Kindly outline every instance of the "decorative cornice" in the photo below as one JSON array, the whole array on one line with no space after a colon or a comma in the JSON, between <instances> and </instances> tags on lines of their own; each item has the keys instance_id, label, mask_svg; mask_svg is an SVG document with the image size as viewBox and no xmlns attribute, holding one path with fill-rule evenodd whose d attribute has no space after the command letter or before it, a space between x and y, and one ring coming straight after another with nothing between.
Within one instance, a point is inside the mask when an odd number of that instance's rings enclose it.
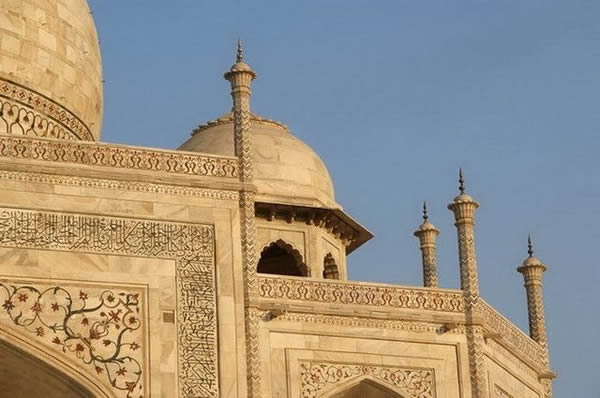
<instances>
[{"instance_id":1,"label":"decorative cornice","mask_svg":"<svg viewBox=\"0 0 600 398\"><path fill-rule=\"evenodd\" d=\"M212 156L174 151L166 151L137 148L128 146L53 140L5 136L0 136L0 157L18 159L35 160L59 163L82 165L167 173L182 175L205 176L238 179L238 160L234 158Z\"/></svg>"},{"instance_id":2,"label":"decorative cornice","mask_svg":"<svg viewBox=\"0 0 600 398\"><path fill-rule=\"evenodd\" d=\"M300 222L319 227L325 230L337 239L341 240L346 247L346 254L350 253L373 237L370 232L349 217L341 209L321 208L289 205L260 202L256 202L256 218L263 219L269 221L281 221L289 223Z\"/></svg>"},{"instance_id":3,"label":"decorative cornice","mask_svg":"<svg viewBox=\"0 0 600 398\"><path fill-rule=\"evenodd\" d=\"M110 179L105 179L34 173L4 171L0 171L0 180L57 185L106 189L130 192L144 192L197 197L201 198L221 200L239 200L239 192L235 191L210 189L172 185L129 181L122 181Z\"/></svg>"},{"instance_id":4,"label":"decorative cornice","mask_svg":"<svg viewBox=\"0 0 600 398\"><path fill-rule=\"evenodd\" d=\"M209 121L193 130L192 136L206 129L217 126L228 124L233 124L233 112L230 112L214 120ZM255 123L277 128L289 133L289 129L287 125L272 119L268 119L254 113L250 112L250 119L251 123Z\"/></svg>"},{"instance_id":5,"label":"decorative cornice","mask_svg":"<svg viewBox=\"0 0 600 398\"><path fill-rule=\"evenodd\" d=\"M49 98L26 87L16 83L0 78L0 132L3 133L42 137L72 140L95 141L93 135L84 122L66 108Z\"/></svg>"},{"instance_id":6,"label":"decorative cornice","mask_svg":"<svg viewBox=\"0 0 600 398\"><path fill-rule=\"evenodd\" d=\"M541 369L544 365L544 352L542 347L488 304L481 299L478 304L476 312L483 322L484 328L491 332L499 344L502 345L519 358L537 369L545 372L548 369Z\"/></svg>"},{"instance_id":7,"label":"decorative cornice","mask_svg":"<svg viewBox=\"0 0 600 398\"><path fill-rule=\"evenodd\" d=\"M464 326L460 325L450 328L446 325L438 323L401 320L382 319L365 316L348 316L312 313L289 312L285 312L280 316L276 320L284 321L310 323L308 324L318 324L339 327L350 327L399 330L419 333L454 334L464 334L465 330Z\"/></svg>"},{"instance_id":8,"label":"decorative cornice","mask_svg":"<svg viewBox=\"0 0 600 398\"><path fill-rule=\"evenodd\" d=\"M390 308L435 311L451 313L464 313L464 301L462 292L438 291L431 289L421 289L378 285L356 284L349 282L338 282L319 280L298 279L287 277L273 277L259 276L258 281L258 292L260 297L269 299L301 301L302 303L311 302L341 305L359 305L372 306L374 311L383 308Z\"/></svg>"}]
</instances>

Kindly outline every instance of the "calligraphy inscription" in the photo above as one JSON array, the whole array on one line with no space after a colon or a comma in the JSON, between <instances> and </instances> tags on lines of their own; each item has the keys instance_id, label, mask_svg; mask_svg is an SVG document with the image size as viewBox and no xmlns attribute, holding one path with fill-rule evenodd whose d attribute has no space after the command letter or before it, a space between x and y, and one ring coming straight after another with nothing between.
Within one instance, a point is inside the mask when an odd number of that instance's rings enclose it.
<instances>
[{"instance_id":1,"label":"calligraphy inscription","mask_svg":"<svg viewBox=\"0 0 600 398\"><path fill-rule=\"evenodd\" d=\"M178 308L178 351L179 357L178 370L181 397L212 398L218 395L217 355L216 338L217 333L214 258L214 232L212 226L109 217L41 212L12 209L0 209L0 246L19 247L132 255L146 257L157 257L173 259L176 265Z\"/></svg>"}]
</instances>

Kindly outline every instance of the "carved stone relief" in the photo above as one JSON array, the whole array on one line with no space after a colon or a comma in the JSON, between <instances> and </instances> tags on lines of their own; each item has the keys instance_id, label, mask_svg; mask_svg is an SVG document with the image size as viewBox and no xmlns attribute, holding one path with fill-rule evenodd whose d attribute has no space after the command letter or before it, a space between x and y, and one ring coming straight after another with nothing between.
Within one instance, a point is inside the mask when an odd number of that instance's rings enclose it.
<instances>
[{"instance_id":1,"label":"carved stone relief","mask_svg":"<svg viewBox=\"0 0 600 398\"><path fill-rule=\"evenodd\" d=\"M20 172L0 171L0 180L27 182L57 185L108 189L132 192L140 192L157 193L173 195L192 196L202 198L222 200L239 200L239 193L236 191L229 191L190 187L153 183L130 181L122 181L107 179L66 176Z\"/></svg>"},{"instance_id":2,"label":"carved stone relief","mask_svg":"<svg viewBox=\"0 0 600 398\"><path fill-rule=\"evenodd\" d=\"M0 134L9 134L29 136L57 138L71 140L84 140L93 141L92 133L83 122L67 109L50 99L30 89L8 81L0 79Z\"/></svg>"},{"instance_id":3,"label":"carved stone relief","mask_svg":"<svg viewBox=\"0 0 600 398\"><path fill-rule=\"evenodd\" d=\"M0 209L0 246L34 248L119 254L134 256L169 258L175 260L177 281L178 369L180 397L218 397L218 373L216 338L217 334L215 277L214 272L214 232L211 226L190 224L158 222L148 220L41 212L12 209Z\"/></svg>"},{"instance_id":4,"label":"carved stone relief","mask_svg":"<svg viewBox=\"0 0 600 398\"><path fill-rule=\"evenodd\" d=\"M59 163L148 171L154 171L184 175L195 175L228 178L237 178L238 172L238 163L237 159L195 154L173 151L164 151L135 148L123 146L68 141L48 140L22 137L2 136L0 140L0 156L10 158L36 160Z\"/></svg>"},{"instance_id":5,"label":"carved stone relief","mask_svg":"<svg viewBox=\"0 0 600 398\"><path fill-rule=\"evenodd\" d=\"M314 398L319 397L320 393L344 382L363 376L367 376L395 387L409 395L407 398L431 398L435 397L434 376L434 369L416 369L377 365L352 364L321 362L300 362L301 398Z\"/></svg>"},{"instance_id":6,"label":"carved stone relief","mask_svg":"<svg viewBox=\"0 0 600 398\"><path fill-rule=\"evenodd\" d=\"M512 398L514 397L497 385L495 385L495 397L500 398Z\"/></svg>"}]
</instances>

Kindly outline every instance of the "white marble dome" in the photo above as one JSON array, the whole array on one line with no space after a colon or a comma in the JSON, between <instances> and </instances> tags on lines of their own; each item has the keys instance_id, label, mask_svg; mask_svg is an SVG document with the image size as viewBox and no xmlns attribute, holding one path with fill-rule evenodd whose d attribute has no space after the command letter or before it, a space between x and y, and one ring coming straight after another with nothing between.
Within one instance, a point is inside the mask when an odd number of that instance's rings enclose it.
<instances>
[{"instance_id":1,"label":"white marble dome","mask_svg":"<svg viewBox=\"0 0 600 398\"><path fill-rule=\"evenodd\" d=\"M278 203L335 208L341 207L335 202L333 184L325 165L313 149L291 134L284 124L251 114L251 128L254 174L254 184L258 187L257 200ZM232 113L228 113L220 118L201 126L193 132L192 137L179 148L181 150L231 156L234 155L233 120Z\"/></svg>"},{"instance_id":2,"label":"white marble dome","mask_svg":"<svg viewBox=\"0 0 600 398\"><path fill-rule=\"evenodd\" d=\"M86 0L1 0L0 8L0 133L17 134L81 140L98 140L101 133L103 97L101 56L94 22Z\"/></svg>"}]
</instances>

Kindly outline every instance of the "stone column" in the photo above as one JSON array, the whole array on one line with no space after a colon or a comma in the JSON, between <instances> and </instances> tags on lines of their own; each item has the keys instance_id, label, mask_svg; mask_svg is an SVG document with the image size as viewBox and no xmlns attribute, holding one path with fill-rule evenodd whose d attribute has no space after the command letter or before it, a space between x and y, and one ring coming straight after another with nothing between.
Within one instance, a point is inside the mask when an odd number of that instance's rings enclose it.
<instances>
[{"instance_id":1,"label":"stone column","mask_svg":"<svg viewBox=\"0 0 600 398\"><path fill-rule=\"evenodd\" d=\"M256 78L256 74L243 60L242 42L238 41L236 62L223 77L231 83L231 94L233 101L234 140L235 153L239 160L239 178L242 185L240 192L240 225L242 260L244 271L245 324L246 340L247 380L248 397L260 396L260 365L258 359L258 340L257 335L258 321L249 305L249 297L256 292L256 267L257 263L256 240L255 207L255 189L252 183L253 179L253 171L250 112L251 81Z\"/></svg>"},{"instance_id":2,"label":"stone column","mask_svg":"<svg viewBox=\"0 0 600 398\"><path fill-rule=\"evenodd\" d=\"M436 247L435 240L440 231L428 221L428 215L426 203L424 203L423 210L423 222L414 233L415 236L419 238L422 257L423 277L423 282L425 287L437 288L439 285L437 268Z\"/></svg>"},{"instance_id":3,"label":"stone column","mask_svg":"<svg viewBox=\"0 0 600 398\"><path fill-rule=\"evenodd\" d=\"M251 83L256 77L250 66L243 62L243 53L241 42L238 43L236 62L223 77L231 83L231 94L233 101L234 141L236 155L239 159L239 178L243 185L240 194L240 212L241 228L242 258L246 273L248 291L252 293L255 282L257 256L255 244L256 227L255 222L255 208L254 204L255 190L252 184L253 176L253 171L250 112Z\"/></svg>"},{"instance_id":4,"label":"stone column","mask_svg":"<svg viewBox=\"0 0 600 398\"><path fill-rule=\"evenodd\" d=\"M455 225L457 229L461 288L464 295L466 322L466 333L468 348L472 398L489 398L489 393L486 380L483 349L484 343L483 326L476 316L477 306L480 297L479 290L477 262L475 248L474 228L475 222L475 210L480 206L473 198L465 193L464 178L463 180L462 169L459 173L459 187L460 193L448 207L455 215Z\"/></svg>"},{"instance_id":5,"label":"stone column","mask_svg":"<svg viewBox=\"0 0 600 398\"><path fill-rule=\"evenodd\" d=\"M542 277L547 268L541 261L534 257L533 247L530 236L528 239L528 256L522 264L516 269L524 276L524 285L526 290L529 322L529 330L531 338L541 346L543 353L543 364L547 369L548 376L541 379L545 387L546 398L552 397L552 379L554 375L550 368L549 356L543 297L543 286Z\"/></svg>"}]
</instances>

